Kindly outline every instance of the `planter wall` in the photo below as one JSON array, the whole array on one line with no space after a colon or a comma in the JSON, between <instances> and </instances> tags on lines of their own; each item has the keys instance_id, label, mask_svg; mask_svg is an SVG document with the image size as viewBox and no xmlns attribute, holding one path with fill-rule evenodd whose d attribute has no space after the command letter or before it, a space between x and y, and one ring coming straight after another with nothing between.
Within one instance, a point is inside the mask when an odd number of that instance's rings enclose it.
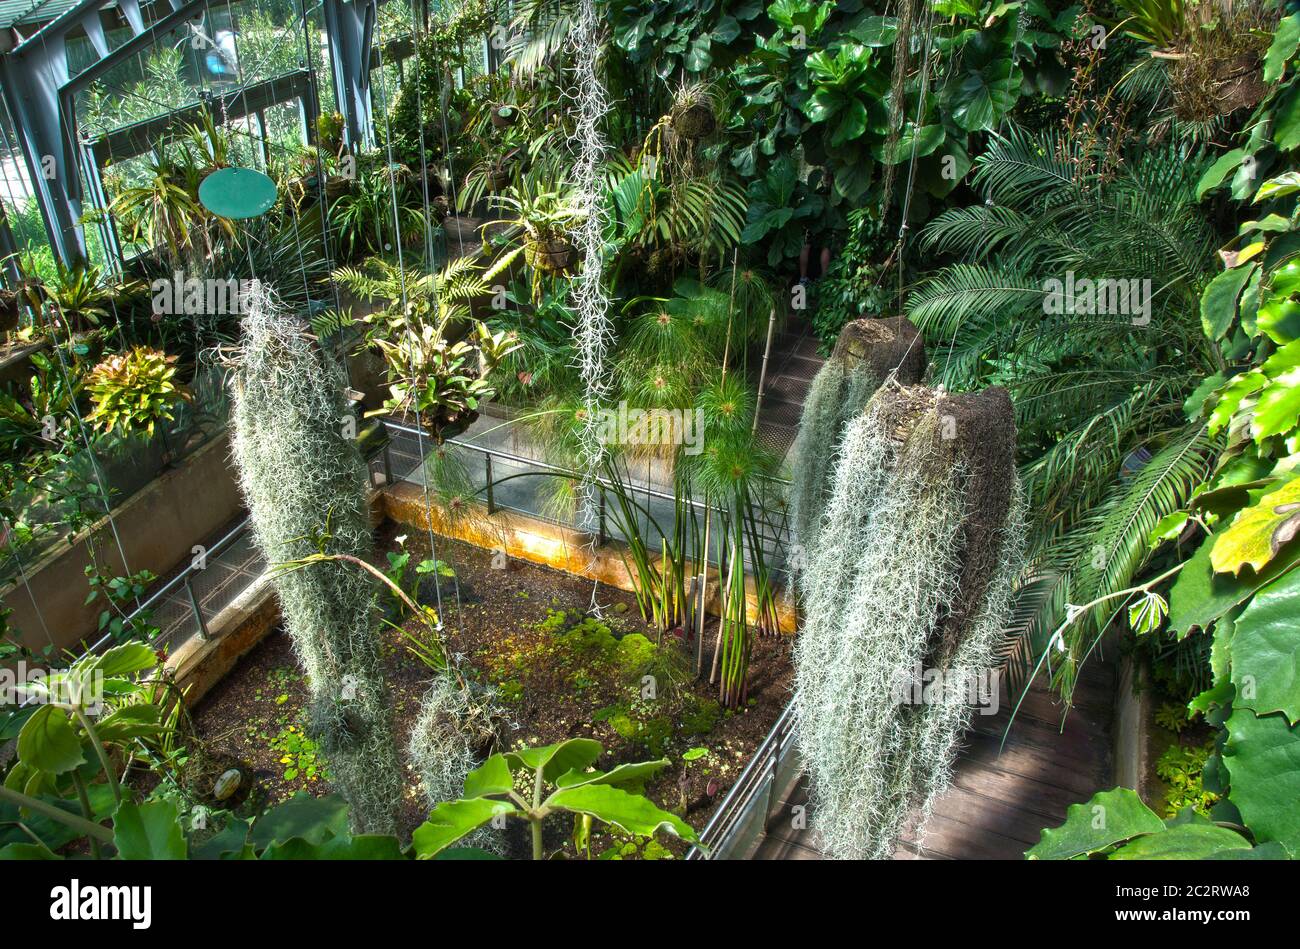
<instances>
[{"instance_id":1,"label":"planter wall","mask_svg":"<svg viewBox=\"0 0 1300 949\"><path fill-rule=\"evenodd\" d=\"M113 518L131 573L147 569L161 576L191 557L196 538L209 537L234 518L242 506L230 461L228 439L221 435L193 453L177 468L166 472L113 510ZM52 643L59 650L72 648L85 637L94 640L101 603L84 604L88 588L84 572L93 551L105 575L122 575L126 570L107 516L69 541L60 541L33 562L23 564L28 584L18 582L0 590L0 598L13 612L9 622L21 631L22 641L37 651ZM39 616L32 600L40 605Z\"/></svg>"}]
</instances>

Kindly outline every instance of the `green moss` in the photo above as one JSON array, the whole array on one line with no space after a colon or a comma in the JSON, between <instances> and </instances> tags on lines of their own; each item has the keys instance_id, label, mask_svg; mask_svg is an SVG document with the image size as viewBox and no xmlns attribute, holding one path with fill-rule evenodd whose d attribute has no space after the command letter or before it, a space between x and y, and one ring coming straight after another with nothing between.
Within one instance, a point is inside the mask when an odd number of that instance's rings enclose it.
<instances>
[{"instance_id":1,"label":"green moss","mask_svg":"<svg viewBox=\"0 0 1300 949\"><path fill-rule=\"evenodd\" d=\"M652 663L657 651L656 645L643 635L638 633L630 633L618 640L615 647L616 661L623 671L630 675L638 674Z\"/></svg>"},{"instance_id":2,"label":"green moss","mask_svg":"<svg viewBox=\"0 0 1300 949\"><path fill-rule=\"evenodd\" d=\"M605 707L593 714L593 722L606 724L623 739L657 757L663 755L673 736L673 722L667 715L652 714L654 709L649 703L635 702Z\"/></svg>"},{"instance_id":3,"label":"green moss","mask_svg":"<svg viewBox=\"0 0 1300 949\"><path fill-rule=\"evenodd\" d=\"M691 695L682 716L682 732L688 736L696 736L708 734L714 729L722 717L723 709L718 701L711 699L701 699Z\"/></svg>"}]
</instances>

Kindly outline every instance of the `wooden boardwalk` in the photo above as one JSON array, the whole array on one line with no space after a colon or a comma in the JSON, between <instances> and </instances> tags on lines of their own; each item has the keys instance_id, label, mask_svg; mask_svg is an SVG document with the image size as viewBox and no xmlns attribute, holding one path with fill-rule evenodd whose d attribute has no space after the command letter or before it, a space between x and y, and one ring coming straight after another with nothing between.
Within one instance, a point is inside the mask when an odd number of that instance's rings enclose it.
<instances>
[{"instance_id":1,"label":"wooden boardwalk","mask_svg":"<svg viewBox=\"0 0 1300 949\"><path fill-rule=\"evenodd\" d=\"M914 829L904 836L894 859L1021 859L1024 851L1037 842L1042 829L1062 824L1067 807L1113 786L1111 725L1116 676L1113 665L1096 662L1086 665L1062 732L1061 707L1041 674L1022 704L1003 748L999 748L1011 712L1004 684L1002 704L997 716L975 716L956 764L952 786L938 799L923 838L918 840ZM815 814L809 816L809 830L792 829L791 808L808 800L803 779L789 794L751 859L822 859L814 843Z\"/></svg>"}]
</instances>

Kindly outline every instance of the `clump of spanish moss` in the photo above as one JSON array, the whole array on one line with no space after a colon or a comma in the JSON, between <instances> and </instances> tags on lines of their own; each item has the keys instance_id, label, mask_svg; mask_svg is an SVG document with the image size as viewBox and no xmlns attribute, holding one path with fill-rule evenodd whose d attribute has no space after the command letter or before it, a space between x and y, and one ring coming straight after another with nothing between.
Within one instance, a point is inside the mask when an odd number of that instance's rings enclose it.
<instances>
[{"instance_id":1,"label":"clump of spanish moss","mask_svg":"<svg viewBox=\"0 0 1300 949\"><path fill-rule=\"evenodd\" d=\"M877 319L864 318L849 322L841 331L831 358L825 363L811 385L804 404L799 431L791 451L790 515L795 542L801 546L804 556L795 560L795 567L802 567L816 542L832 486L830 473L843 432L849 421L859 415L878 387L891 374L905 385L920 382L926 363L925 348L914 325L904 317Z\"/></svg>"},{"instance_id":2,"label":"clump of spanish moss","mask_svg":"<svg viewBox=\"0 0 1300 949\"><path fill-rule=\"evenodd\" d=\"M457 682L450 674L438 674L420 700L420 708L407 745L409 762L419 778L429 809L443 802L462 798L466 776L480 764L477 749L491 741L492 729L489 707L484 699L473 694L468 686ZM466 839L466 845L497 852L503 850L500 835L484 828Z\"/></svg>"},{"instance_id":3,"label":"clump of spanish moss","mask_svg":"<svg viewBox=\"0 0 1300 949\"><path fill-rule=\"evenodd\" d=\"M821 531L804 575L806 620L795 647L797 736L810 778L812 824L820 846L833 858L890 858L911 814L923 824L935 797L946 787L959 740L970 719L971 683L998 688L992 672L1008 612L1012 585L1020 570L1023 545L1022 503L1016 481L1011 403L1002 389L958 397L889 381L871 398L863 414L848 425L835 460L833 489ZM938 692L918 689L918 680L942 686Z\"/></svg>"},{"instance_id":4,"label":"clump of spanish moss","mask_svg":"<svg viewBox=\"0 0 1300 949\"><path fill-rule=\"evenodd\" d=\"M303 324L274 305L268 291L262 289L251 298L243 321L241 353L235 375L232 447L257 544L269 563L289 562L320 553L367 558L372 552L366 469L354 441L346 435L349 409L343 395L344 381L340 368L305 335ZM365 573L341 561L319 561L277 575L275 583L285 625L311 684L310 731L320 742L339 790L348 802L354 830L367 833L394 833L401 788L392 731L390 698L381 667L374 586Z\"/></svg>"}]
</instances>

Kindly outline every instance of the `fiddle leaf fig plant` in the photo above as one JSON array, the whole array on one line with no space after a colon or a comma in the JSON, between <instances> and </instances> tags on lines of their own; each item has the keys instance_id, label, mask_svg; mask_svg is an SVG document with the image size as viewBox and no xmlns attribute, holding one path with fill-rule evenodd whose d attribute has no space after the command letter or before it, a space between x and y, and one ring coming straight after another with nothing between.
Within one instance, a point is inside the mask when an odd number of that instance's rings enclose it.
<instances>
[{"instance_id":1,"label":"fiddle leaf fig plant","mask_svg":"<svg viewBox=\"0 0 1300 949\"><path fill-rule=\"evenodd\" d=\"M592 768L604 749L593 739L572 739L555 744L494 755L466 777L463 798L437 805L426 822L413 833L413 847L418 858L432 859L472 832L502 816L526 821L531 828L533 860L546 857L542 831L544 820L553 813L569 813L584 828L593 819L621 832L651 838L661 829L692 843L700 842L694 830L677 816L661 809L642 794L632 790L670 763L666 759L618 766L607 772Z\"/></svg>"}]
</instances>

